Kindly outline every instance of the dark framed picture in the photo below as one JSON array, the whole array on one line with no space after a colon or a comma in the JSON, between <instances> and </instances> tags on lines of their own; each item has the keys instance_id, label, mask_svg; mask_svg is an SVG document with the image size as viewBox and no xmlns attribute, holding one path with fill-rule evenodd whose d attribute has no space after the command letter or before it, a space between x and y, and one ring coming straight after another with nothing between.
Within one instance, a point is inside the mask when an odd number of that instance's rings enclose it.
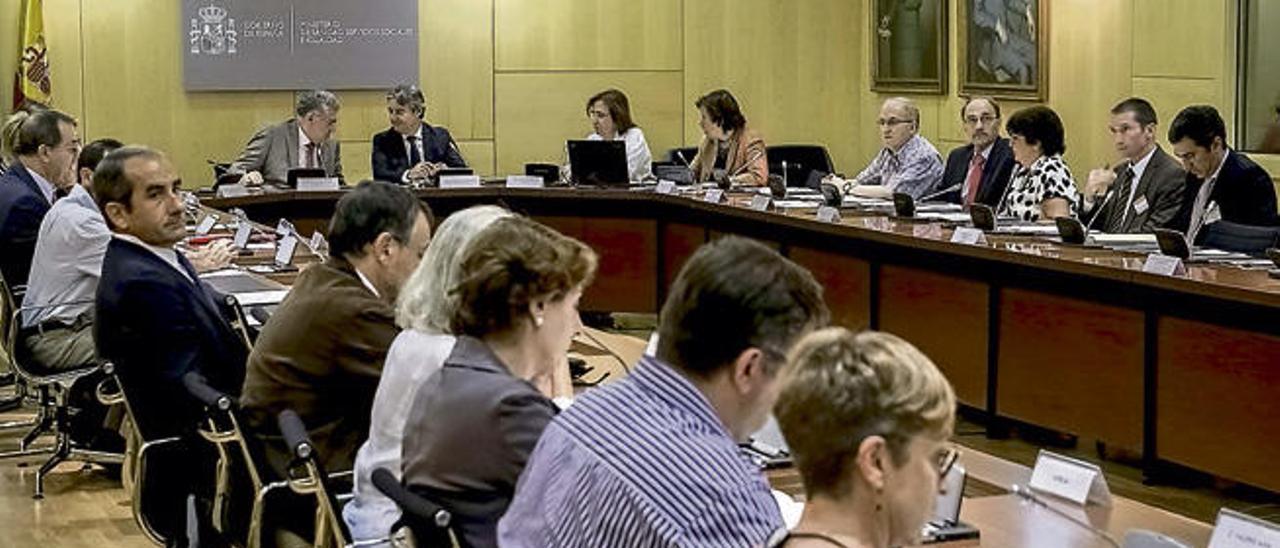
<instances>
[{"instance_id":1,"label":"dark framed picture","mask_svg":"<svg viewBox=\"0 0 1280 548\"><path fill-rule=\"evenodd\" d=\"M959 10L960 90L961 95L988 95L1005 99L1046 101L1048 89L1048 2L1044 0L960 0Z\"/></svg>"},{"instance_id":2,"label":"dark framed picture","mask_svg":"<svg viewBox=\"0 0 1280 548\"><path fill-rule=\"evenodd\" d=\"M948 6L946 0L873 0L872 27L872 89L876 91L945 94L947 90L947 46L948 42L947 23Z\"/></svg>"}]
</instances>

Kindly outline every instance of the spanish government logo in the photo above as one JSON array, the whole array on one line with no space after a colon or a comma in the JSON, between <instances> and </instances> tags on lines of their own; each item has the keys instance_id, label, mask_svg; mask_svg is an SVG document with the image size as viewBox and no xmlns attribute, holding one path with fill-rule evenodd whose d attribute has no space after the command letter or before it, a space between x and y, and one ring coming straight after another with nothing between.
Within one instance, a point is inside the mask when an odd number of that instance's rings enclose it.
<instances>
[{"instance_id":1,"label":"spanish government logo","mask_svg":"<svg viewBox=\"0 0 1280 548\"><path fill-rule=\"evenodd\" d=\"M191 18L189 36L191 53L197 55L231 55L237 53L237 32L235 28L235 19L227 17L228 11L212 3L197 10L198 17Z\"/></svg>"}]
</instances>

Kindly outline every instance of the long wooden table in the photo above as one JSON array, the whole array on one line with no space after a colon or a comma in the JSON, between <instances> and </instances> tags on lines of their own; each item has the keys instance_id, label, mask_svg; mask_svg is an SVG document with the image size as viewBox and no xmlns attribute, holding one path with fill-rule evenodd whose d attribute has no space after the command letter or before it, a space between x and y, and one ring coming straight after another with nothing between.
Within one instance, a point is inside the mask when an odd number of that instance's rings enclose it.
<instances>
[{"instance_id":1,"label":"long wooden table","mask_svg":"<svg viewBox=\"0 0 1280 548\"><path fill-rule=\"evenodd\" d=\"M1273 456L1280 453L1280 334L1280 283L1261 271L1194 263L1185 278L1142 273L1143 256L1028 237L990 235L988 245L950 244L951 229L940 224L848 213L841 223L818 222L812 210L761 213L745 206L750 197L736 194L730 204L707 204L691 193L681 196L632 191L486 188L419 191L439 217L475 204L499 204L533 217L591 245L601 256L599 276L584 298L583 309L617 312L656 312L680 266L699 245L722 234L738 234L765 241L810 270L822 285L835 322L901 334L931 356L952 381L963 404L995 418L1011 419L1143 452L1147 473L1164 472L1171 463L1280 492L1280 475L1273 473ZM227 199L205 199L204 204L221 209L242 207L250 218L271 226L281 217L291 219L304 234L324 226L340 193L277 192Z\"/></svg>"}]
</instances>

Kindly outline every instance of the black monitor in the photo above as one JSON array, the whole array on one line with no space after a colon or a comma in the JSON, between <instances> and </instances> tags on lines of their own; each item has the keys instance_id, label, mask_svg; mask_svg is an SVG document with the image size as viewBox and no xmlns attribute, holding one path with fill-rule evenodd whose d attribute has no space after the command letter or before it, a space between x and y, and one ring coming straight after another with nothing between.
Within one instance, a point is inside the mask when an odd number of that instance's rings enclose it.
<instances>
[{"instance_id":1,"label":"black monitor","mask_svg":"<svg viewBox=\"0 0 1280 548\"><path fill-rule=\"evenodd\" d=\"M628 168L624 141L571 140L567 142L573 184L583 186L616 187L626 188L629 183Z\"/></svg>"},{"instance_id":2,"label":"black monitor","mask_svg":"<svg viewBox=\"0 0 1280 548\"><path fill-rule=\"evenodd\" d=\"M291 189L297 189L298 186L297 181L301 178L323 178L328 175L323 168L293 168L288 170L287 177L286 186Z\"/></svg>"}]
</instances>

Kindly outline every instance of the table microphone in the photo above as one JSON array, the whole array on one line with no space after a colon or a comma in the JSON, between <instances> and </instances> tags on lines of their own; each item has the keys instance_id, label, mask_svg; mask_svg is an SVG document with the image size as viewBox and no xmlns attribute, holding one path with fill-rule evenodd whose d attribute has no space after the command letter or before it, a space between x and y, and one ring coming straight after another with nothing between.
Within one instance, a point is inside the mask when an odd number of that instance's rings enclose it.
<instances>
[{"instance_id":1,"label":"table microphone","mask_svg":"<svg viewBox=\"0 0 1280 548\"><path fill-rule=\"evenodd\" d=\"M684 164L686 168L692 170L690 162L683 156L682 152L678 149L674 151L678 159Z\"/></svg>"},{"instance_id":2,"label":"table microphone","mask_svg":"<svg viewBox=\"0 0 1280 548\"><path fill-rule=\"evenodd\" d=\"M1117 548L1122 548L1120 543L1106 531L1079 519L1047 503L1032 491L1029 487L1015 484L1011 488L1013 493L1019 497L1040 506L1078 526L1083 528L1089 531L1103 539L1109 544Z\"/></svg>"},{"instance_id":3,"label":"table microphone","mask_svg":"<svg viewBox=\"0 0 1280 548\"><path fill-rule=\"evenodd\" d=\"M1105 194L1102 202L1097 207L1093 216L1085 227L1084 231L1086 242L1092 225L1098 218L1102 216L1102 212L1105 207L1113 195L1117 185L1113 183ZM1129 162L1129 166L1130 168L1133 162Z\"/></svg>"},{"instance_id":4,"label":"table microphone","mask_svg":"<svg viewBox=\"0 0 1280 548\"><path fill-rule=\"evenodd\" d=\"M938 197L960 189L961 189L963 185L962 183L953 185L944 189L921 197L917 202L924 202Z\"/></svg>"}]
</instances>

